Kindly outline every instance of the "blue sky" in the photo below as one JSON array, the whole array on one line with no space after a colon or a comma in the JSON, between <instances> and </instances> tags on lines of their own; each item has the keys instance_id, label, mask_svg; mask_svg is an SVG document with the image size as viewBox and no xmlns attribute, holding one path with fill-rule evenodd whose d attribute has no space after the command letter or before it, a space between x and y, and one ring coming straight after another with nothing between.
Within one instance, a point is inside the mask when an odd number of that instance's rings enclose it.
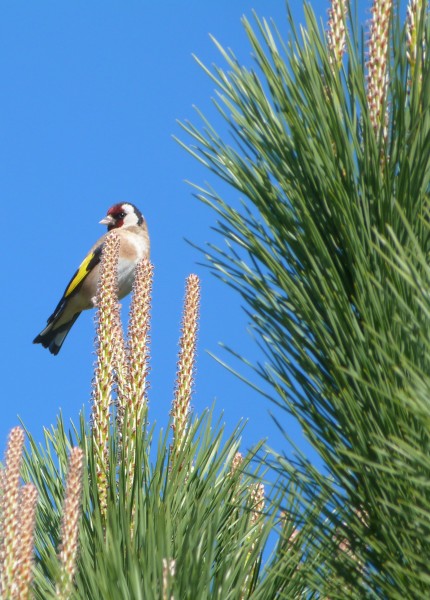
<instances>
[{"instance_id":1,"label":"blue sky","mask_svg":"<svg viewBox=\"0 0 430 600\"><path fill-rule=\"evenodd\" d=\"M239 368L217 344L221 341L252 360L264 359L250 335L239 296L197 264L202 257L183 238L199 245L220 241L210 227L215 225L215 213L195 200L186 179L201 185L207 181L221 189L218 181L172 139L172 134L186 139L176 120L199 122L192 105L196 105L222 133L226 127L212 105L214 84L191 57L194 52L206 65L224 62L208 36L211 32L224 46L231 47L242 63L252 67L251 51L240 21L242 14L272 17L286 36L288 29L284 0L256 0L164 2L133 1L121 2L16 2L3 1L0 22L0 69L2 84L0 99L0 171L3 236L2 353L3 386L0 437L4 448L8 431L18 422L17 414L37 439L42 438L42 427L53 425L60 408L66 420L76 422L82 405L89 414L93 361L94 313L86 312L78 319L57 358L31 343L56 305L68 281L89 248L105 229L98 223L109 206L120 201L132 201L143 211L149 226L155 270L153 305L150 419L164 425L172 402L185 277L195 271L202 280L202 303L194 409L200 413L216 399L216 414L223 412L229 432L242 417L249 420L244 437L244 450L267 436L271 445L279 449L285 444L268 412L275 408L213 360L208 351ZM297 424L284 413L283 426L295 440L301 439ZM327 1L313 2L317 14L326 20ZM298 23L304 20L300 2L291 2ZM238 202L237 192L223 188L225 200ZM123 301L123 314L127 315L128 301Z\"/></svg>"}]
</instances>

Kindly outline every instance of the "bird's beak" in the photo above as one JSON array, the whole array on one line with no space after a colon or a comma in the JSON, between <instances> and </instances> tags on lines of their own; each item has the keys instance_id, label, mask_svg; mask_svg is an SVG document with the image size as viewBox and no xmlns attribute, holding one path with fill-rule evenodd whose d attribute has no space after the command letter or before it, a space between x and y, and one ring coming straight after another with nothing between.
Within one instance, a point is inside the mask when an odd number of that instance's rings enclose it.
<instances>
[{"instance_id":1,"label":"bird's beak","mask_svg":"<svg viewBox=\"0 0 430 600\"><path fill-rule=\"evenodd\" d=\"M113 223L113 219L111 215L107 215L107 216L103 218L103 219L99 221L99 224L106 225L110 225Z\"/></svg>"}]
</instances>

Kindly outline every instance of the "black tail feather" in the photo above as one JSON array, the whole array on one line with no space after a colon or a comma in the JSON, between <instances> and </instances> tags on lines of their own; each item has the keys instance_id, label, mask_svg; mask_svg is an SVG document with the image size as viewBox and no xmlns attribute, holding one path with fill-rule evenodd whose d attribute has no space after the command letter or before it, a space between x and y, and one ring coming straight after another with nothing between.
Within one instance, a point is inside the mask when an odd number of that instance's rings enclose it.
<instances>
[{"instance_id":1,"label":"black tail feather","mask_svg":"<svg viewBox=\"0 0 430 600\"><path fill-rule=\"evenodd\" d=\"M57 355L61 348L71 328L76 320L80 316L80 311L73 316L71 320L56 328L53 324L44 329L33 341L34 344L40 343L43 347L48 349L53 355Z\"/></svg>"}]
</instances>

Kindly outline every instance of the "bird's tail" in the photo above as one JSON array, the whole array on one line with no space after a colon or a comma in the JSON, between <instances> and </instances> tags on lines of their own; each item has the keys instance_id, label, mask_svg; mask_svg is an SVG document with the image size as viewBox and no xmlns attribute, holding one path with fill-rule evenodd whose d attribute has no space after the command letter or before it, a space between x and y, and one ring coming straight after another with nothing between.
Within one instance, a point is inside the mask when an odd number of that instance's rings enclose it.
<instances>
[{"instance_id":1,"label":"bird's tail","mask_svg":"<svg viewBox=\"0 0 430 600\"><path fill-rule=\"evenodd\" d=\"M40 343L44 348L48 348L50 352L54 355L58 354L66 337L74 323L81 313L79 312L73 316L71 320L56 327L56 323L55 320L48 322L47 326L33 341L34 344Z\"/></svg>"}]
</instances>

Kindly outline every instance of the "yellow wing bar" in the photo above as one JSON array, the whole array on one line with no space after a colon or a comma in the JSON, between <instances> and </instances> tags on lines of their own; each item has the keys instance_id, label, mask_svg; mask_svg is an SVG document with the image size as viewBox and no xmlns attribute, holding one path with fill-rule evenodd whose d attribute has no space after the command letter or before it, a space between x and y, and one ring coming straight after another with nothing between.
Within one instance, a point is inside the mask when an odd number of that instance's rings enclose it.
<instances>
[{"instance_id":1,"label":"yellow wing bar","mask_svg":"<svg viewBox=\"0 0 430 600\"><path fill-rule=\"evenodd\" d=\"M100 260L100 258L102 247L100 246L86 257L81 264L74 275L65 291L64 296L66 298L72 294L83 281L89 273L95 266Z\"/></svg>"}]
</instances>

